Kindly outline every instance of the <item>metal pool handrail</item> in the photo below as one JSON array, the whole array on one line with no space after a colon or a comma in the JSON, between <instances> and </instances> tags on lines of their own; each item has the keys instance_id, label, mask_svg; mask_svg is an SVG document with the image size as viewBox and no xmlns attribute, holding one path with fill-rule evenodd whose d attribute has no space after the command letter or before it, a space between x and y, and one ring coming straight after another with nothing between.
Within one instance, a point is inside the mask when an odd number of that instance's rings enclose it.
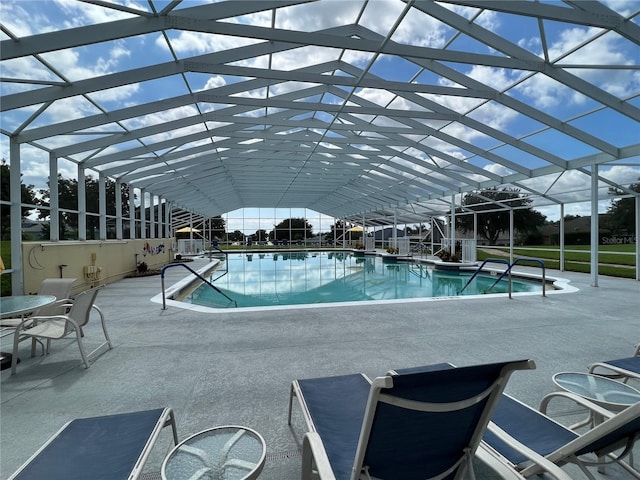
<instances>
[{"instance_id":1,"label":"metal pool handrail","mask_svg":"<svg viewBox=\"0 0 640 480\"><path fill-rule=\"evenodd\" d=\"M507 265L507 271L510 267L508 260L500 258L486 258L482 263L458 293L459 296L466 288L482 270L486 263L492 262L495 263L502 263Z\"/></svg>"},{"instance_id":2,"label":"metal pool handrail","mask_svg":"<svg viewBox=\"0 0 640 480\"><path fill-rule=\"evenodd\" d=\"M217 287L211 283L187 265L183 263L172 263L174 264L169 264L163 267L161 271L161 286L162 290L163 310L166 309L166 303L164 281L164 275L166 270L173 267L180 266L184 267L188 270L203 282L208 285L226 298L231 302L233 302L237 309L237 302L231 298L223 292Z\"/></svg>"},{"instance_id":3,"label":"metal pool handrail","mask_svg":"<svg viewBox=\"0 0 640 480\"><path fill-rule=\"evenodd\" d=\"M220 254L224 255L225 259L224 262L225 268L223 272L222 270L220 275L214 279L212 279L212 282L217 280L222 277L228 274L228 265L229 267L228 253L222 250L218 247L213 245L209 251L209 259L211 260L213 255L211 251L216 250ZM220 270L216 268L216 271L220 272Z\"/></svg>"},{"instance_id":4,"label":"metal pool handrail","mask_svg":"<svg viewBox=\"0 0 640 480\"><path fill-rule=\"evenodd\" d=\"M517 259L516 259L498 279L486 292L490 291L508 272L509 288L509 298L512 298L512 282L511 271L513 267L518 263L527 261L532 262L538 263L542 270L542 296L546 298L546 267L543 261L539 259L522 257Z\"/></svg>"},{"instance_id":5,"label":"metal pool handrail","mask_svg":"<svg viewBox=\"0 0 640 480\"><path fill-rule=\"evenodd\" d=\"M516 259L511 265L506 259L494 258L488 258L481 264L458 294L461 294L462 292L481 271L485 264L489 262L502 263L507 265L506 269L488 289L483 293L487 293L492 290L494 286L498 284L507 274L509 287L508 290L509 298L512 298L512 278L511 273L513 267L520 262L533 262L538 263L542 270L542 296L546 297L546 267L544 262L540 259L523 257Z\"/></svg>"}]
</instances>

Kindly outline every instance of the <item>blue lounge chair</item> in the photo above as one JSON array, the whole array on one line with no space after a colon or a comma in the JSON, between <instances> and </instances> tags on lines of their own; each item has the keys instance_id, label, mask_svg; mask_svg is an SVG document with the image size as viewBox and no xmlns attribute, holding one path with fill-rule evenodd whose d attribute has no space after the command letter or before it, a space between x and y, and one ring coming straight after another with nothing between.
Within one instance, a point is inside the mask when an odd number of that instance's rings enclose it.
<instances>
[{"instance_id":1,"label":"blue lounge chair","mask_svg":"<svg viewBox=\"0 0 640 480\"><path fill-rule=\"evenodd\" d=\"M72 420L65 425L54 435L22 466L11 476L8 480L110 480L137 479L162 429L166 426L171 426L174 444L178 443L174 414L168 407L152 410Z\"/></svg>"},{"instance_id":2,"label":"blue lounge chair","mask_svg":"<svg viewBox=\"0 0 640 480\"><path fill-rule=\"evenodd\" d=\"M624 382L627 382L631 377L640 381L640 343L636 345L633 356L629 357L599 362L593 364L589 366L589 373L591 373L612 378L619 379Z\"/></svg>"},{"instance_id":3,"label":"blue lounge chair","mask_svg":"<svg viewBox=\"0 0 640 480\"><path fill-rule=\"evenodd\" d=\"M536 410L507 395L503 395L492 418L492 423L483 440L511 463L526 477L540 473L540 466L531 460L529 453L534 452L557 465L561 466L568 463L575 463L590 480L596 478L586 467L598 467L602 469L607 463L616 463L634 477L640 479L640 472L624 461L632 450L635 442L640 436L640 402L631 406L619 413L614 414L576 395L565 392L555 392L546 396L541 403L541 411ZM590 410L604 420L593 428L582 434L571 430L547 416L545 412L550 401L555 398L567 398ZM509 436L500 438L501 433L505 433Z\"/></svg>"},{"instance_id":4,"label":"blue lounge chair","mask_svg":"<svg viewBox=\"0 0 640 480\"><path fill-rule=\"evenodd\" d=\"M565 392L553 392L543 398L540 412L505 394L502 393L482 442L489 447L494 455L499 455L500 460L527 477L546 471L559 478L559 473L553 466L559 467L568 463L575 463L589 479L596 480L586 467L595 466L602 468L607 463L616 463L636 478L640 479L640 472L622 460L631 452L636 439L640 437L640 403L634 405L616 415L577 395ZM545 415L548 405L553 399L567 399L589 410L606 421L583 434L573 431ZM389 373L400 374L455 368L452 364L438 364L427 366L395 370ZM616 455L614 451L620 450L622 445L622 452ZM603 460L603 455L609 455L607 461Z\"/></svg>"},{"instance_id":5,"label":"blue lounge chair","mask_svg":"<svg viewBox=\"0 0 640 480\"><path fill-rule=\"evenodd\" d=\"M516 370L536 368L532 361L519 361L378 377L372 382L362 374L292 381L288 420L290 425L293 396L297 397L310 432L305 435L303 442L302 480L318 477L341 480L371 478L412 480L433 478L444 479L461 479L473 469L472 461L495 405L511 373Z\"/></svg>"}]
</instances>

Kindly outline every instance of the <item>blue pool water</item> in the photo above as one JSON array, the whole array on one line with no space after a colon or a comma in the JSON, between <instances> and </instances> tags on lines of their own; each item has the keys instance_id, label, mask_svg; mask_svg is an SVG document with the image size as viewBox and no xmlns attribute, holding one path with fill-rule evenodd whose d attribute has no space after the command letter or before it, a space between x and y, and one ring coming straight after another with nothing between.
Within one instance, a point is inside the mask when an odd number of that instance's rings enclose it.
<instances>
[{"instance_id":1,"label":"blue pool water","mask_svg":"<svg viewBox=\"0 0 640 480\"><path fill-rule=\"evenodd\" d=\"M435 270L430 265L403 261L388 263L378 256L358 256L345 252L274 252L250 254L228 254L228 273L220 277L222 273L220 269L213 272L210 279L215 286L236 302L238 307L255 307L365 301L457 296L473 272L451 272ZM202 284L184 301L203 306L219 308L235 307L236 306L208 285ZM491 275L478 275L464 291L463 295L483 294L498 278ZM540 283L513 280L513 292L542 292ZM508 291L507 281L503 280L492 289L490 293L504 293Z\"/></svg>"}]
</instances>

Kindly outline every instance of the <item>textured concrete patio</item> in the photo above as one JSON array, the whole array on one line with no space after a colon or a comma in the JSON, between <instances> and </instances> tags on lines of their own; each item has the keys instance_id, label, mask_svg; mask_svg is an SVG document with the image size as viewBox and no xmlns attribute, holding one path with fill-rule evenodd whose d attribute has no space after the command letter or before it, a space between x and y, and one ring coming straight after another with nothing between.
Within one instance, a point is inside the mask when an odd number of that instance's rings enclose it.
<instances>
[{"instance_id":1,"label":"textured concrete patio","mask_svg":"<svg viewBox=\"0 0 640 480\"><path fill-rule=\"evenodd\" d=\"M99 294L97 302L105 313L115 348L100 356L88 370L81 366L76 344L70 340L54 342L51 355L30 358L28 341L21 344L17 376L6 370L1 373L1 479L6 479L69 419L169 406L176 411L179 439L215 425L236 424L252 427L263 435L267 444L267 461L261 480L292 480L300 477L300 447L305 425L297 409L291 429L287 424L289 386L292 379L362 372L374 378L390 369L443 362L465 365L504 360L531 358L537 362L536 371L515 373L506 391L535 407L543 396L554 389L550 376L559 371L583 371L594 361L629 356L640 339L640 282L600 276L598 288L590 286L590 275L550 271L547 276L567 278L578 292L556 295L443 300L408 303L242 312L201 313L171 306L166 310L149 300L160 292L160 277L128 278L109 285ZM159 479L160 466L171 445L169 431L164 432L147 465L145 479ZM93 321L86 330L85 339L89 348L100 341L99 322ZM168 270L167 286L185 276L185 270ZM629 476L611 467L603 478L621 480ZM198 258L191 266L202 267L208 260ZM4 337L2 347L6 352L10 337ZM483 470L479 478L491 478L490 473Z\"/></svg>"}]
</instances>

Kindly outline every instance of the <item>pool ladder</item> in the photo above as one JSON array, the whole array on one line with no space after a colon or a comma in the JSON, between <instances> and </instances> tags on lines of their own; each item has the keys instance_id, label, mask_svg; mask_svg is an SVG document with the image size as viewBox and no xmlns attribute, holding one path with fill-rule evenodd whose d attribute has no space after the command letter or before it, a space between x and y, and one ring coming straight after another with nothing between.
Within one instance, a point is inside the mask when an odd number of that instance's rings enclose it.
<instances>
[{"instance_id":1,"label":"pool ladder","mask_svg":"<svg viewBox=\"0 0 640 480\"><path fill-rule=\"evenodd\" d=\"M489 258L485 259L464 286L458 293L459 296L482 270L486 263L492 262L495 263L501 263L507 265L507 267L498 278L484 293L486 294L490 292L504 277L508 275L508 283L509 287L508 290L509 298L512 298L512 277L511 272L513 267L517 264L523 262L533 262L538 264L542 270L542 296L546 297L546 273L545 275L546 268L544 262L539 259L522 257L517 259L511 264L505 259L499 258Z\"/></svg>"},{"instance_id":2,"label":"pool ladder","mask_svg":"<svg viewBox=\"0 0 640 480\"><path fill-rule=\"evenodd\" d=\"M217 292L226 298L231 302L233 302L235 307L237 308L237 302L231 298L217 287L184 263L173 263L167 265L162 268L161 273L161 286L162 290L163 310L167 309L166 308L166 302L164 280L164 275L166 270L173 267L181 266L187 269L204 283L208 285Z\"/></svg>"}]
</instances>

